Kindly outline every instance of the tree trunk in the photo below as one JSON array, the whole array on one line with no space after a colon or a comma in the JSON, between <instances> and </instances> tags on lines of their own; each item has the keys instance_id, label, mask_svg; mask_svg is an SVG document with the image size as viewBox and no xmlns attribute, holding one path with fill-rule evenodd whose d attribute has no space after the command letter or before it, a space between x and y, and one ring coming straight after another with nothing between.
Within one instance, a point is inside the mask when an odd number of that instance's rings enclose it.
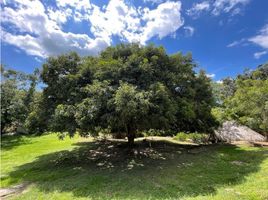
<instances>
[{"instance_id":1,"label":"tree trunk","mask_svg":"<svg viewBox=\"0 0 268 200\"><path fill-rule=\"evenodd\" d=\"M127 134L128 142L128 146L132 148L134 146L135 132L130 126L127 126Z\"/></svg>"},{"instance_id":2,"label":"tree trunk","mask_svg":"<svg viewBox=\"0 0 268 200\"><path fill-rule=\"evenodd\" d=\"M135 135L134 134L130 134L129 136L128 134L128 145L129 147L133 147L134 145L134 141Z\"/></svg>"}]
</instances>

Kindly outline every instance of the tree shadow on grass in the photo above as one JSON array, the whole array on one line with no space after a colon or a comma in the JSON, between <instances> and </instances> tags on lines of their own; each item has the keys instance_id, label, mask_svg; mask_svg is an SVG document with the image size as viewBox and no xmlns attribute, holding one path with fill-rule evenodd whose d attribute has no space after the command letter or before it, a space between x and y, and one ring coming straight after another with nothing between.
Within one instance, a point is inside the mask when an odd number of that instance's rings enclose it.
<instances>
[{"instance_id":1,"label":"tree shadow on grass","mask_svg":"<svg viewBox=\"0 0 268 200\"><path fill-rule=\"evenodd\" d=\"M111 141L97 141L91 142L76 143L76 148L70 151L62 151L45 155L38 157L36 161L19 166L14 171L9 174L9 183L14 184L20 181L33 182L38 189L46 194L57 191L62 192L71 192L76 197L86 197L94 199L171 199L178 199L182 197L212 194L216 192L217 187L228 184L233 185L242 182L246 176L259 170L259 165L267 156L267 149L255 148L251 150L244 150L238 147L230 145L215 145L195 147L196 146L174 144L166 141L139 142L133 150L128 149L125 142Z\"/></svg>"},{"instance_id":2,"label":"tree shadow on grass","mask_svg":"<svg viewBox=\"0 0 268 200\"><path fill-rule=\"evenodd\" d=\"M29 137L34 137L32 136L28 136L26 137L22 135L1 135L1 150L10 150L21 145L28 144L32 143Z\"/></svg>"}]
</instances>

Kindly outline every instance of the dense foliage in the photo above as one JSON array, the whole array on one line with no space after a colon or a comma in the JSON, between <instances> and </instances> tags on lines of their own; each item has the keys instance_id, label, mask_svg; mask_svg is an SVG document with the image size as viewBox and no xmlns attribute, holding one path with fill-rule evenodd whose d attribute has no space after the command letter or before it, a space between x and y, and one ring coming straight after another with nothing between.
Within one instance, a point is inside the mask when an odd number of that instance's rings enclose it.
<instances>
[{"instance_id":1,"label":"dense foliage","mask_svg":"<svg viewBox=\"0 0 268 200\"><path fill-rule=\"evenodd\" d=\"M214 89L215 97L218 103L218 107L212 110L214 114L219 121L232 120L236 120L242 124L246 125L259 132L264 134L268 132L268 64L260 65L255 71L247 71L243 74L234 79L229 78L218 84L214 83Z\"/></svg>"},{"instance_id":2,"label":"dense foliage","mask_svg":"<svg viewBox=\"0 0 268 200\"><path fill-rule=\"evenodd\" d=\"M222 122L226 120L235 120L250 127L255 130L264 134L268 132L268 64L261 65L255 71L245 71L245 73L234 78L226 78L220 83L212 82L202 70L197 74L194 69L195 65L190 54L184 55L180 53L168 56L164 48L151 45L144 47L135 44L121 45L108 48L96 57L80 57L74 52L54 57L49 57L43 66L40 75L37 70L31 75L1 67L1 133L9 131L15 131L22 127L30 133L36 133L40 134L46 131L68 132L72 136L76 131L82 135L106 133L128 137L129 143L133 144L134 138L138 134L174 135L179 132L211 132L218 122ZM44 85L43 90L39 92L35 89L40 78Z\"/></svg>"},{"instance_id":3,"label":"dense foliage","mask_svg":"<svg viewBox=\"0 0 268 200\"><path fill-rule=\"evenodd\" d=\"M36 71L32 74L27 74L19 72L12 70L5 70L3 66L1 66L1 125L1 133L8 131L18 131L17 129L24 126L29 114L33 109L35 100L38 95L35 90L38 79L37 76L39 71Z\"/></svg>"},{"instance_id":4,"label":"dense foliage","mask_svg":"<svg viewBox=\"0 0 268 200\"><path fill-rule=\"evenodd\" d=\"M213 102L210 80L202 70L198 75L194 70L195 65L190 54L184 56L179 53L169 56L163 47L155 47L151 45L144 47L134 44L109 47L97 57L79 57L75 52L55 57L50 57L44 65L40 76L46 86L43 92L43 97L38 106L39 111L29 114L35 125L39 124L39 130L51 130L63 132L69 132L72 136L77 130L82 134L92 134L100 132L119 133L126 133L131 144L133 143L136 133L142 131L150 129L165 130L165 133L183 131L200 131L204 132L211 131L216 124L211 114L211 109Z\"/></svg>"}]
</instances>

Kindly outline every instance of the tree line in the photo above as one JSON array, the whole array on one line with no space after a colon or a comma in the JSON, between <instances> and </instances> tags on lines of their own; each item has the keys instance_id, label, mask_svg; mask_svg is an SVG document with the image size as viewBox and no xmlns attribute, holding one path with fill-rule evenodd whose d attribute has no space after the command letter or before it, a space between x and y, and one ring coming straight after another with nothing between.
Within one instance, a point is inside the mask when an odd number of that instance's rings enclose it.
<instances>
[{"instance_id":1,"label":"tree line","mask_svg":"<svg viewBox=\"0 0 268 200\"><path fill-rule=\"evenodd\" d=\"M28 133L35 134L41 134L47 131L56 131L73 135L77 132L83 135L103 133L115 134L124 134L128 139L129 145L133 145L135 136L143 131L154 130L164 135L173 135L180 131L210 133L224 120L232 118L251 126L257 130L267 130L260 122L260 117L265 120L261 123L266 125L267 115L263 114L242 113L243 105L249 98L242 95L251 96L249 89L255 92L254 96L258 101L254 101L257 105L265 103L267 108L267 95L262 94L267 91L267 66L250 73L241 75L235 79L225 79L222 84L213 83L203 70L196 72L196 65L190 53L185 55L179 53L168 55L163 47L157 47L153 45L143 46L136 44L121 44L114 47L109 47L97 56L80 57L77 53L73 52L53 57L49 57L43 65L41 70L29 75L2 68L1 97L2 110L1 131L2 133L20 126L25 128ZM42 84L43 89L35 90L39 80ZM249 118L256 119L254 126L249 123ZM252 89L253 85L259 90ZM248 116L247 120L242 116Z\"/></svg>"},{"instance_id":2,"label":"tree line","mask_svg":"<svg viewBox=\"0 0 268 200\"><path fill-rule=\"evenodd\" d=\"M220 123L227 120L234 120L251 128L256 131L265 135L267 135L268 131L268 63L260 65L254 70L247 70L243 73L234 78L227 78L222 81L222 83L213 83L213 91L215 98L216 102L216 106L213 108L212 112L216 118Z\"/></svg>"},{"instance_id":3,"label":"tree line","mask_svg":"<svg viewBox=\"0 0 268 200\"><path fill-rule=\"evenodd\" d=\"M36 104L36 100L40 93L36 91L36 86L38 82L38 78L39 70L35 70L33 74L28 74L10 69L6 70L1 64L1 134L5 132L12 132L17 131L16 129L24 126L25 122L29 115L34 109L34 105Z\"/></svg>"}]
</instances>

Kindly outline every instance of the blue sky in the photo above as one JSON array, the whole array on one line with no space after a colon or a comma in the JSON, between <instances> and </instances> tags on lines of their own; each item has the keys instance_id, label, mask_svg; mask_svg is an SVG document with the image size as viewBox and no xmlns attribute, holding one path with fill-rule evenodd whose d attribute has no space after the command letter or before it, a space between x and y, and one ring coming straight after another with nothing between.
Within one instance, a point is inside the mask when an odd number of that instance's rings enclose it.
<instances>
[{"instance_id":1,"label":"blue sky","mask_svg":"<svg viewBox=\"0 0 268 200\"><path fill-rule=\"evenodd\" d=\"M184 53L192 52L194 60L202 68L216 81L228 76L235 76L246 68L254 69L258 65L268 61L268 1L264 0L182 0L178 1L172 0L123 0L49 0L45 1L37 0L1 0L1 63L11 68L27 72L32 72L36 66L40 68L48 56L56 55L73 50L82 55L96 55L108 46L123 42L138 42L144 45L152 42L158 45L163 45L169 54L180 51Z\"/></svg>"}]
</instances>

